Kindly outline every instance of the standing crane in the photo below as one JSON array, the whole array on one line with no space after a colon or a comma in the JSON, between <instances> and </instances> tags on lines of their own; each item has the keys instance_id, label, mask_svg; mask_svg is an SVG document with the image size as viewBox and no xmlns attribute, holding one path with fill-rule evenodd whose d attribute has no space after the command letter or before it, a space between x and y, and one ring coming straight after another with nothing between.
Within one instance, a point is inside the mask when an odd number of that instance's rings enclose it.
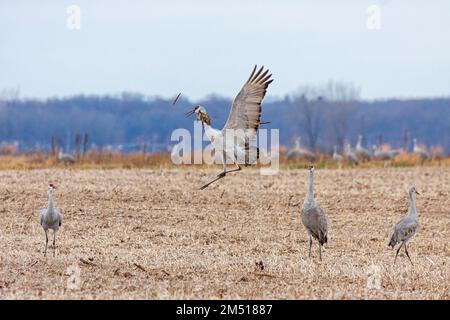
<instances>
[{"instance_id":1,"label":"standing crane","mask_svg":"<svg viewBox=\"0 0 450 320\"><path fill-rule=\"evenodd\" d=\"M393 159L393 154L388 151L384 151L381 147L374 145L372 145L373 153L373 157L376 159L386 161Z\"/></svg>"},{"instance_id":2,"label":"standing crane","mask_svg":"<svg viewBox=\"0 0 450 320\"><path fill-rule=\"evenodd\" d=\"M246 165L255 163L259 157L259 149L255 146L256 142L256 135L261 123L261 103L266 93L267 88L274 79L270 80L271 74L267 75L269 70L263 72L264 66L257 71L257 66L255 66L250 76L234 100L226 123L224 127L221 131L211 127L211 120L203 106L197 105L193 110L186 113L186 117L197 113L197 121L202 121L203 127L207 136L213 145L216 153L222 156L223 170L215 179L204 185L199 189L204 189L216 181L226 176L227 173L233 172L242 170L240 164ZM231 160L236 166L236 169L226 171L227 160Z\"/></svg>"},{"instance_id":3,"label":"standing crane","mask_svg":"<svg viewBox=\"0 0 450 320\"><path fill-rule=\"evenodd\" d=\"M314 167L310 165L309 170L309 182L308 191L304 201L303 206L301 210L301 216L302 222L306 229L309 237L309 257L311 257L312 237L318 241L319 245L319 257L322 261L321 248L327 241L327 235L328 231L327 224L327 218L325 212L317 204L314 198L313 186L314 182Z\"/></svg>"},{"instance_id":4,"label":"standing crane","mask_svg":"<svg viewBox=\"0 0 450 320\"><path fill-rule=\"evenodd\" d=\"M356 155L352 150L351 145L350 143L345 144L344 155L346 159L349 163L353 165L354 164L358 165L358 159Z\"/></svg>"},{"instance_id":5,"label":"standing crane","mask_svg":"<svg viewBox=\"0 0 450 320\"><path fill-rule=\"evenodd\" d=\"M75 163L75 158L72 154L66 153L64 153L61 149L58 154L58 160L66 164L71 164Z\"/></svg>"},{"instance_id":6,"label":"standing crane","mask_svg":"<svg viewBox=\"0 0 450 320\"><path fill-rule=\"evenodd\" d=\"M418 145L417 140L415 137L413 140L413 153L418 155L422 161L424 161L430 159L430 155L426 149Z\"/></svg>"},{"instance_id":7,"label":"standing crane","mask_svg":"<svg viewBox=\"0 0 450 320\"><path fill-rule=\"evenodd\" d=\"M394 248L396 244L401 243L401 244L397 250L394 261L394 265L395 264L398 254L403 245L406 254L412 265L412 262L408 252L406 244L414 235L419 225L417 215L416 208L414 200L414 194L419 194L414 186L409 189L410 205L409 210L407 215L396 223L393 228L391 237L388 245Z\"/></svg>"},{"instance_id":8,"label":"standing crane","mask_svg":"<svg viewBox=\"0 0 450 320\"><path fill-rule=\"evenodd\" d=\"M54 207L53 200L53 192L56 188L51 182L48 186L48 204L47 208L40 210L40 223L44 230L45 231L46 239L44 254L46 256L48 241L48 230L51 229L53 230L53 247L54 249L53 256L55 256L56 246L56 233L61 225L62 223L62 215L58 209Z\"/></svg>"},{"instance_id":9,"label":"standing crane","mask_svg":"<svg viewBox=\"0 0 450 320\"><path fill-rule=\"evenodd\" d=\"M396 148L398 149L390 149L388 152L391 158L392 159L393 159L403 152L405 151L401 148Z\"/></svg>"},{"instance_id":10,"label":"standing crane","mask_svg":"<svg viewBox=\"0 0 450 320\"><path fill-rule=\"evenodd\" d=\"M315 154L310 151L306 149L301 147L301 138L299 137L297 138L296 138L294 142L294 146L287 154L287 159L289 160L299 158L304 158L310 161L314 161L315 159Z\"/></svg>"},{"instance_id":11,"label":"standing crane","mask_svg":"<svg viewBox=\"0 0 450 320\"><path fill-rule=\"evenodd\" d=\"M357 158L361 161L369 161L370 159L370 154L368 150L362 146L362 135L359 135L358 138L356 148L356 154Z\"/></svg>"},{"instance_id":12,"label":"standing crane","mask_svg":"<svg viewBox=\"0 0 450 320\"><path fill-rule=\"evenodd\" d=\"M341 169L342 164L343 156L338 153L337 151L337 147L338 146L334 145L333 153L332 157L334 161L338 163L339 170L340 169Z\"/></svg>"},{"instance_id":13,"label":"standing crane","mask_svg":"<svg viewBox=\"0 0 450 320\"><path fill-rule=\"evenodd\" d=\"M342 155L340 155L337 151L337 147L335 144L333 148L333 153L332 158L337 162L341 162L343 158Z\"/></svg>"}]
</instances>

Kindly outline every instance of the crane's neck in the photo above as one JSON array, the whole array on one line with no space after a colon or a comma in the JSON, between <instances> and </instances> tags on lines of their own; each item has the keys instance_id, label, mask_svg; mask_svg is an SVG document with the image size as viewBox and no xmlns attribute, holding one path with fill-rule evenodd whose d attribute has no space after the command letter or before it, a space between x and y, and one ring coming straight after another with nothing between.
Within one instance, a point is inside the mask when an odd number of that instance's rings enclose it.
<instances>
[{"instance_id":1,"label":"crane's neck","mask_svg":"<svg viewBox=\"0 0 450 320\"><path fill-rule=\"evenodd\" d=\"M362 146L362 137L360 137L362 136L358 137L357 146L359 148L363 147Z\"/></svg>"},{"instance_id":2,"label":"crane's neck","mask_svg":"<svg viewBox=\"0 0 450 320\"><path fill-rule=\"evenodd\" d=\"M410 198L410 202L409 213L408 213L410 217L415 218L417 218L416 208L414 198L414 193L412 192L409 193Z\"/></svg>"},{"instance_id":3,"label":"crane's neck","mask_svg":"<svg viewBox=\"0 0 450 320\"><path fill-rule=\"evenodd\" d=\"M214 141L217 135L218 132L219 131L213 128L209 125L203 122L203 124L205 132L206 135L211 142L215 142Z\"/></svg>"},{"instance_id":4,"label":"crane's neck","mask_svg":"<svg viewBox=\"0 0 450 320\"><path fill-rule=\"evenodd\" d=\"M48 190L48 207L47 205L48 211L53 211L53 195L51 190Z\"/></svg>"},{"instance_id":5,"label":"crane's neck","mask_svg":"<svg viewBox=\"0 0 450 320\"><path fill-rule=\"evenodd\" d=\"M414 140L413 145L413 151L415 152L419 152L423 149L417 144L417 140Z\"/></svg>"},{"instance_id":6,"label":"crane's neck","mask_svg":"<svg viewBox=\"0 0 450 320\"><path fill-rule=\"evenodd\" d=\"M348 143L345 147L346 152L349 153L351 152L351 145L349 144Z\"/></svg>"},{"instance_id":7,"label":"crane's neck","mask_svg":"<svg viewBox=\"0 0 450 320\"><path fill-rule=\"evenodd\" d=\"M314 172L312 171L310 171L309 176L309 182L308 191L304 201L304 208L308 209L311 208L316 207L317 205L314 198L314 192L313 188L314 180Z\"/></svg>"}]
</instances>

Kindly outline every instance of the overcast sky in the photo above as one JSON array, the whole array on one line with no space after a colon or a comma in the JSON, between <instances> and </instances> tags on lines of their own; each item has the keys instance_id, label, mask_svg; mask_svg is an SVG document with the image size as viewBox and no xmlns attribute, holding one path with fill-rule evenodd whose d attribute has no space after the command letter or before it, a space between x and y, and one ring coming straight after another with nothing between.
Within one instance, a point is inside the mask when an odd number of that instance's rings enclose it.
<instances>
[{"instance_id":1,"label":"overcast sky","mask_svg":"<svg viewBox=\"0 0 450 320\"><path fill-rule=\"evenodd\" d=\"M411 0L285 1L124 1L115 0L93 1L64 0L44 1L0 0L0 89L20 87L21 97L44 97L80 94L112 94L124 91L136 91L144 94L171 97L181 91L185 96L196 99L214 93L229 97L235 96L255 63L269 66L275 80L268 93L274 97L292 93L299 86L323 83L331 79L349 81L361 87L362 98L450 96L450 0L418 1ZM81 30L70 30L67 26L67 6L78 5L81 10ZM380 10L380 29L369 29L366 22L370 18L366 8L376 4Z\"/></svg>"}]
</instances>

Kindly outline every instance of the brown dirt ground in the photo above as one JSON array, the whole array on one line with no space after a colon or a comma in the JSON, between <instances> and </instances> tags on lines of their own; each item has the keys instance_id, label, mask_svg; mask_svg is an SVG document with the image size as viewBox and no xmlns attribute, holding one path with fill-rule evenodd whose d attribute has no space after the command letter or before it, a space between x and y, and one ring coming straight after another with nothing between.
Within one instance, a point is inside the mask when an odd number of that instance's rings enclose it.
<instances>
[{"instance_id":1,"label":"brown dirt ground","mask_svg":"<svg viewBox=\"0 0 450 320\"><path fill-rule=\"evenodd\" d=\"M323 262L318 261L316 242L311 260L307 255L307 235L301 223L298 204L305 197L307 170L283 170L276 176L262 176L257 169L248 169L231 175L202 192L197 188L216 175L217 170L191 168L148 170L75 170L67 169L45 170L0 170L0 299L28 298L83 299L137 298L154 299L190 298L297 299L309 298L338 299L391 298L402 299L449 299L449 281L450 169L446 167L325 170L316 170L316 200L325 209L330 222L329 243L323 251ZM414 184L422 195L415 198L421 227L409 244L409 251L414 262L413 267L402 252L393 267L394 252L387 247L390 228L408 209L406 188ZM46 206L46 187L48 180L56 184L55 203L64 215L63 227L57 235L56 257L43 255L45 237L39 222L38 210ZM380 289L368 289L366 284L377 277L381 279ZM79 280L79 287L69 285L75 279ZM79 278L71 273L80 271Z\"/></svg>"}]
</instances>

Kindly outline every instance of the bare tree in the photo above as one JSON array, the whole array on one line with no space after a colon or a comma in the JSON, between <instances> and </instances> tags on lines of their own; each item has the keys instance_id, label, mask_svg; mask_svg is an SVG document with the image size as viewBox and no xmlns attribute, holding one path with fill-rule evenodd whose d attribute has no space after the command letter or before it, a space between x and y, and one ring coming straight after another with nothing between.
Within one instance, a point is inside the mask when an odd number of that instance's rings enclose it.
<instances>
[{"instance_id":1,"label":"bare tree","mask_svg":"<svg viewBox=\"0 0 450 320\"><path fill-rule=\"evenodd\" d=\"M307 144L311 150L316 151L318 141L322 132L329 133L327 138L332 144L328 146L337 145L342 150L347 136L351 118L356 108L359 91L353 84L344 82L334 82L330 81L324 85L320 85L312 87L306 86L300 87L293 99L296 110L294 119L300 130L305 136ZM365 119L361 119L360 126L365 126Z\"/></svg>"},{"instance_id":2,"label":"bare tree","mask_svg":"<svg viewBox=\"0 0 450 320\"><path fill-rule=\"evenodd\" d=\"M0 96L0 123L5 123L5 125L0 125L0 141L1 143L6 136L7 136L8 132L8 128L10 121L7 121L8 117L8 112L7 108L6 103Z\"/></svg>"},{"instance_id":3,"label":"bare tree","mask_svg":"<svg viewBox=\"0 0 450 320\"><path fill-rule=\"evenodd\" d=\"M347 134L351 112L346 104L342 103L335 104L334 114L332 118L332 122L333 122L331 126L335 140L335 144L342 150L344 145Z\"/></svg>"},{"instance_id":4,"label":"bare tree","mask_svg":"<svg viewBox=\"0 0 450 320\"><path fill-rule=\"evenodd\" d=\"M76 134L75 139L75 141L76 157L78 161L80 159L81 145L81 141L82 137L81 134Z\"/></svg>"},{"instance_id":5,"label":"bare tree","mask_svg":"<svg viewBox=\"0 0 450 320\"><path fill-rule=\"evenodd\" d=\"M409 137L408 130L409 129L405 128L403 130L403 150L406 152L408 149L408 143Z\"/></svg>"},{"instance_id":6,"label":"bare tree","mask_svg":"<svg viewBox=\"0 0 450 320\"><path fill-rule=\"evenodd\" d=\"M14 88L3 88L0 92L0 99L8 101L14 101L19 99L20 97L20 86L18 86Z\"/></svg>"},{"instance_id":7,"label":"bare tree","mask_svg":"<svg viewBox=\"0 0 450 320\"><path fill-rule=\"evenodd\" d=\"M327 89L324 94L327 99L333 102L334 108L333 116L331 117L332 121L332 127L335 139L335 143L342 148L346 139L350 123L349 123L352 115L355 111L357 104L357 100L359 97L360 90L351 83L339 82L334 82L330 81L327 85Z\"/></svg>"},{"instance_id":8,"label":"bare tree","mask_svg":"<svg viewBox=\"0 0 450 320\"><path fill-rule=\"evenodd\" d=\"M322 96L318 93L320 92L317 88L307 87L301 87L295 97L294 95L294 103L296 110L294 119L299 126L301 132L303 132L306 137L307 144L311 151L316 151L317 143L321 129L322 118L323 100Z\"/></svg>"},{"instance_id":9,"label":"bare tree","mask_svg":"<svg viewBox=\"0 0 450 320\"><path fill-rule=\"evenodd\" d=\"M51 139L51 152L53 156L56 156L57 152L57 143L55 138L52 134Z\"/></svg>"},{"instance_id":10,"label":"bare tree","mask_svg":"<svg viewBox=\"0 0 450 320\"><path fill-rule=\"evenodd\" d=\"M89 139L88 133L84 133L83 140L83 144L82 155L84 156L86 154L88 141Z\"/></svg>"}]
</instances>

